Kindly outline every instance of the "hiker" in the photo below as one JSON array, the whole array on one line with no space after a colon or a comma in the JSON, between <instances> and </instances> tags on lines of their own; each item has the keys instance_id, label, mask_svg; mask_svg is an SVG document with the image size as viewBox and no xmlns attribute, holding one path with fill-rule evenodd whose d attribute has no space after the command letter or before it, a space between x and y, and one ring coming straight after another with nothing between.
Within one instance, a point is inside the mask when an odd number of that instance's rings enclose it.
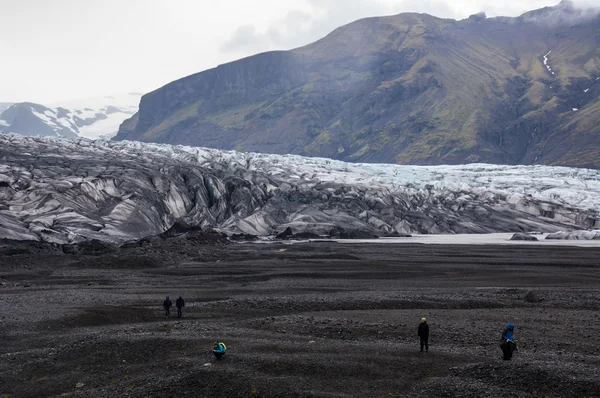
<instances>
[{"instance_id":1,"label":"hiker","mask_svg":"<svg viewBox=\"0 0 600 398\"><path fill-rule=\"evenodd\" d=\"M172 306L172 302L168 296L167 296L163 303L163 306L165 310L165 317L168 317L170 314L170 309Z\"/></svg>"},{"instance_id":2,"label":"hiker","mask_svg":"<svg viewBox=\"0 0 600 398\"><path fill-rule=\"evenodd\" d=\"M425 352L428 352L428 347L429 327L426 318L422 318L418 328L418 335L420 339L420 352L423 352L423 348L425 347Z\"/></svg>"},{"instance_id":3,"label":"hiker","mask_svg":"<svg viewBox=\"0 0 600 398\"><path fill-rule=\"evenodd\" d=\"M177 312L178 318L181 318L182 316L182 309L185 305L184 300L181 295L176 301Z\"/></svg>"},{"instance_id":4,"label":"hiker","mask_svg":"<svg viewBox=\"0 0 600 398\"><path fill-rule=\"evenodd\" d=\"M500 346L502 350L503 354L503 360L511 360L513 352L517 349L516 343L514 341L514 329L515 325L513 323L509 323L505 329L502 334L502 342Z\"/></svg>"},{"instance_id":5,"label":"hiker","mask_svg":"<svg viewBox=\"0 0 600 398\"><path fill-rule=\"evenodd\" d=\"M217 359L221 359L225 354L227 349L225 344L222 342L216 343L218 342L214 342L212 351Z\"/></svg>"}]
</instances>

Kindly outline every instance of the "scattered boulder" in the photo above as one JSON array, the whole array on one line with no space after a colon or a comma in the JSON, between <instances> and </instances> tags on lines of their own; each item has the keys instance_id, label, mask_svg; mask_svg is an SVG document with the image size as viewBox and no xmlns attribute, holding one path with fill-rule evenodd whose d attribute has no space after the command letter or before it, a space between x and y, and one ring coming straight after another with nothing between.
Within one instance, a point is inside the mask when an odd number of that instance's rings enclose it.
<instances>
[{"instance_id":1,"label":"scattered boulder","mask_svg":"<svg viewBox=\"0 0 600 398\"><path fill-rule=\"evenodd\" d=\"M94 240L85 241L75 244L68 244L62 245L62 249L63 253L68 254L98 255L113 253L117 251L118 247L110 243L101 241L96 239L92 239Z\"/></svg>"},{"instance_id":2,"label":"scattered boulder","mask_svg":"<svg viewBox=\"0 0 600 398\"><path fill-rule=\"evenodd\" d=\"M35 255L52 255L63 254L63 249L61 245L53 244L45 242L16 240L8 239L0 239L0 256L12 256Z\"/></svg>"},{"instance_id":3,"label":"scattered boulder","mask_svg":"<svg viewBox=\"0 0 600 398\"><path fill-rule=\"evenodd\" d=\"M285 230L276 236L276 239L285 240L298 240L317 239L321 237L315 233L304 231L306 232L301 232L294 234L292 228L288 226Z\"/></svg>"},{"instance_id":4,"label":"scattered boulder","mask_svg":"<svg viewBox=\"0 0 600 398\"><path fill-rule=\"evenodd\" d=\"M255 241L259 239L259 237L255 235L246 234L242 233L237 233L239 234L234 234L229 237L230 240L239 242L242 241Z\"/></svg>"},{"instance_id":5,"label":"scattered boulder","mask_svg":"<svg viewBox=\"0 0 600 398\"><path fill-rule=\"evenodd\" d=\"M276 237L276 239L289 240L294 235L291 227L287 227L283 232L279 233Z\"/></svg>"},{"instance_id":6,"label":"scattered boulder","mask_svg":"<svg viewBox=\"0 0 600 398\"><path fill-rule=\"evenodd\" d=\"M284 231L275 237L275 238L283 240L300 240L315 239L319 239L320 236L312 232L307 232L307 231L295 233L293 232L291 227L287 227Z\"/></svg>"},{"instance_id":7,"label":"scattered boulder","mask_svg":"<svg viewBox=\"0 0 600 398\"><path fill-rule=\"evenodd\" d=\"M332 231L331 238L342 239L376 239L380 237L368 231L359 229L353 230L347 230L340 229Z\"/></svg>"},{"instance_id":8,"label":"scattered boulder","mask_svg":"<svg viewBox=\"0 0 600 398\"><path fill-rule=\"evenodd\" d=\"M537 294L533 291L528 291L524 297L524 300L529 303L539 303L541 300Z\"/></svg>"},{"instance_id":9,"label":"scattered boulder","mask_svg":"<svg viewBox=\"0 0 600 398\"><path fill-rule=\"evenodd\" d=\"M220 245L227 244L229 241L228 236L224 234L213 230L204 231L200 230L194 230L185 234L185 239L189 241L193 241L195 243L214 245Z\"/></svg>"},{"instance_id":10,"label":"scattered boulder","mask_svg":"<svg viewBox=\"0 0 600 398\"><path fill-rule=\"evenodd\" d=\"M404 238L412 237L412 235L411 234L401 233L395 231L388 234L384 237L397 238L401 237Z\"/></svg>"},{"instance_id":11,"label":"scattered boulder","mask_svg":"<svg viewBox=\"0 0 600 398\"><path fill-rule=\"evenodd\" d=\"M300 232L300 233L293 235L293 239L303 240L310 239L318 239L321 237L320 236L314 233L308 232Z\"/></svg>"},{"instance_id":12,"label":"scattered boulder","mask_svg":"<svg viewBox=\"0 0 600 398\"><path fill-rule=\"evenodd\" d=\"M511 238L510 240L513 241L538 241L538 239L534 236L524 233L515 233Z\"/></svg>"},{"instance_id":13,"label":"scattered boulder","mask_svg":"<svg viewBox=\"0 0 600 398\"><path fill-rule=\"evenodd\" d=\"M192 232L201 232L202 228L198 226L192 226L182 221L177 221L167 230L158 236L165 238L169 238L176 237Z\"/></svg>"}]
</instances>

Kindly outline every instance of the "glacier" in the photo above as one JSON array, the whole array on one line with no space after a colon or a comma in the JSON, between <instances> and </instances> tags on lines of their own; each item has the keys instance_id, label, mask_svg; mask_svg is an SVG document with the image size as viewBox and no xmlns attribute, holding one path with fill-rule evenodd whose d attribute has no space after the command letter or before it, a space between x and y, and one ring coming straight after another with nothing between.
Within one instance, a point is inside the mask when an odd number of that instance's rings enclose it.
<instances>
[{"instance_id":1,"label":"glacier","mask_svg":"<svg viewBox=\"0 0 600 398\"><path fill-rule=\"evenodd\" d=\"M95 239L118 244L162 233L178 222L231 234L274 235L290 227L294 233L307 232L328 237L336 229L367 231L379 237L395 233L444 234L541 231L550 233L600 227L600 171L562 167L473 164L457 166L409 166L382 164L356 164L321 158L236 152L202 148L133 142L22 136L7 133L0 136L0 238L42 241L60 244L75 243Z\"/></svg>"}]
</instances>

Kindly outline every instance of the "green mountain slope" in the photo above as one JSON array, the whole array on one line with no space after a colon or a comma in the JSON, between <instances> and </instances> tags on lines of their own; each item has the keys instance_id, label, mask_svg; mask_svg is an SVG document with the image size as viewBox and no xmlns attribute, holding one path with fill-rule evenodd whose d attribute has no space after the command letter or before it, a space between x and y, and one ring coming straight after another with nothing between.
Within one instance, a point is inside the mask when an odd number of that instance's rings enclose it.
<instances>
[{"instance_id":1,"label":"green mountain slope","mask_svg":"<svg viewBox=\"0 0 600 398\"><path fill-rule=\"evenodd\" d=\"M264 53L178 80L143 97L138 114L122 125L117 139L192 145L248 151L322 156L352 161L425 164L480 162L522 164L543 163L600 168L600 18L583 18L570 4L563 2L559 6L535 11L518 18L487 18L477 15L463 21L445 20L422 14L408 14L360 20L340 28L315 43L292 51Z\"/></svg>"}]
</instances>

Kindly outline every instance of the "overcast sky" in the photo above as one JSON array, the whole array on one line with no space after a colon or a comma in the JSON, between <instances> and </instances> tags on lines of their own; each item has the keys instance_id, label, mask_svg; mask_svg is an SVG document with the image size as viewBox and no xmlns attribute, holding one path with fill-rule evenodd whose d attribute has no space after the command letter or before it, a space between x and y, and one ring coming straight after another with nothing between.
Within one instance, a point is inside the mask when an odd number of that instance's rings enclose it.
<instances>
[{"instance_id":1,"label":"overcast sky","mask_svg":"<svg viewBox=\"0 0 600 398\"><path fill-rule=\"evenodd\" d=\"M484 10L488 16L515 16L529 10L557 4L559 0L367 0L47 0L0 0L0 102L28 101L46 103L70 99L131 92L148 92L176 79L255 53L275 49L289 49L314 41L339 26L364 17L395 14L403 12L425 12L440 17L460 19ZM577 0L593 6L600 6L600 0Z\"/></svg>"}]
</instances>

